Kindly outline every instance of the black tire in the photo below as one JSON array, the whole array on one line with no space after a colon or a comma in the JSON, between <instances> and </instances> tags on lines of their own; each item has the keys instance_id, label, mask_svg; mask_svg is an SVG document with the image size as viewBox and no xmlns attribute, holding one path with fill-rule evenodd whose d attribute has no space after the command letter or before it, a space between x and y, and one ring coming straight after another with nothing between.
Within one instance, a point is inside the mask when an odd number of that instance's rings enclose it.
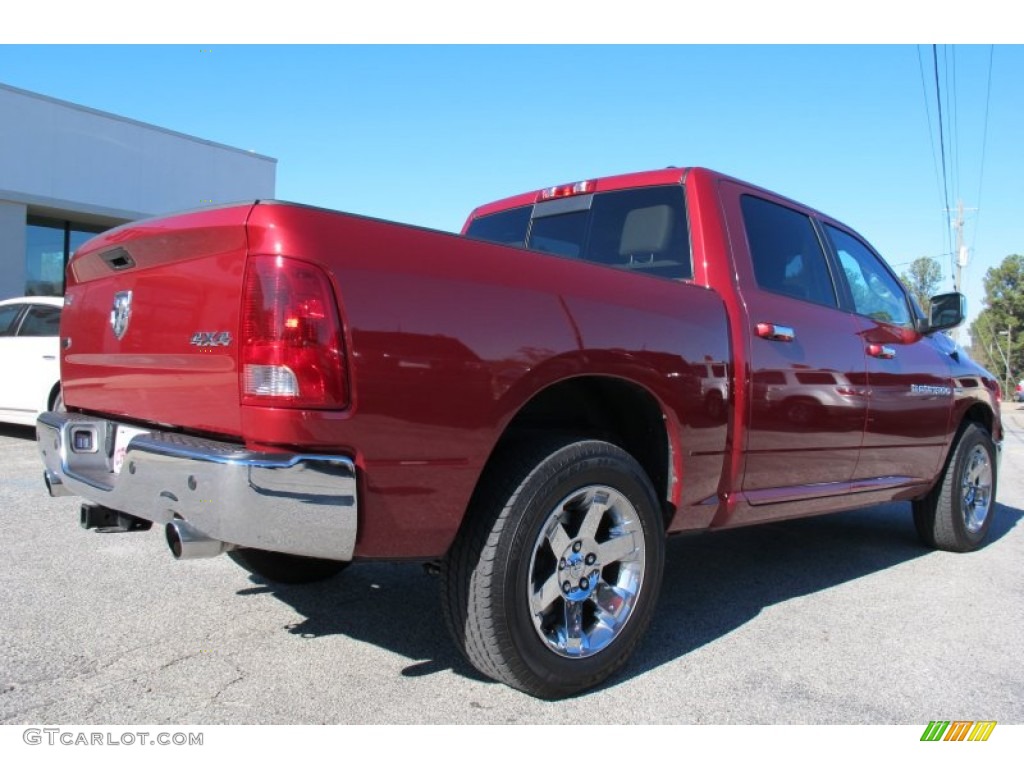
<instances>
[{"instance_id":1,"label":"black tire","mask_svg":"<svg viewBox=\"0 0 1024 768\"><path fill-rule=\"evenodd\" d=\"M658 597L664 562L664 531L656 495L647 474L627 452L603 441L559 439L512 446L496 457L472 502L465 522L442 568L445 621L462 653L481 673L540 698L560 698L598 685L625 664L649 624Z\"/></svg>"},{"instance_id":2,"label":"black tire","mask_svg":"<svg viewBox=\"0 0 1024 768\"><path fill-rule=\"evenodd\" d=\"M988 430L978 423L968 422L961 431L938 483L925 498L912 502L915 526L921 538L928 546L947 551L965 552L977 549L985 539L993 519L997 479L996 449Z\"/></svg>"},{"instance_id":3,"label":"black tire","mask_svg":"<svg viewBox=\"0 0 1024 768\"><path fill-rule=\"evenodd\" d=\"M795 399L788 402L785 407L785 412L786 420L796 425L803 426L809 426L818 419L823 407L817 402L813 400L803 399Z\"/></svg>"},{"instance_id":4,"label":"black tire","mask_svg":"<svg viewBox=\"0 0 1024 768\"><path fill-rule=\"evenodd\" d=\"M724 397L718 389L709 391L705 398L705 411L708 416L715 424L725 420L726 413Z\"/></svg>"},{"instance_id":5,"label":"black tire","mask_svg":"<svg viewBox=\"0 0 1024 768\"><path fill-rule=\"evenodd\" d=\"M273 582L288 584L303 584L324 580L335 576L348 566L348 562L302 556L251 548L241 548L228 551L229 557L244 569Z\"/></svg>"}]
</instances>

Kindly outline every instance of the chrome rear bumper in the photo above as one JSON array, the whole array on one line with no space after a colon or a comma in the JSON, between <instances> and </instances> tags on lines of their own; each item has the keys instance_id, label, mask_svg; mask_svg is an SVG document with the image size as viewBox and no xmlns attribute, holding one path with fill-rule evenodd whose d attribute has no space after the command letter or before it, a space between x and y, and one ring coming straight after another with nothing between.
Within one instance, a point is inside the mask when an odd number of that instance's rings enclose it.
<instances>
[{"instance_id":1,"label":"chrome rear bumper","mask_svg":"<svg viewBox=\"0 0 1024 768\"><path fill-rule=\"evenodd\" d=\"M127 445L120 473L114 473L112 455L118 423L75 413L45 412L37 420L38 443L45 466L45 480L51 495L76 495L115 510L163 525L181 519L208 537L234 545L337 560L352 560L357 532L357 493L355 465L350 459L334 456L255 452L235 444L158 431L135 435Z\"/></svg>"}]
</instances>

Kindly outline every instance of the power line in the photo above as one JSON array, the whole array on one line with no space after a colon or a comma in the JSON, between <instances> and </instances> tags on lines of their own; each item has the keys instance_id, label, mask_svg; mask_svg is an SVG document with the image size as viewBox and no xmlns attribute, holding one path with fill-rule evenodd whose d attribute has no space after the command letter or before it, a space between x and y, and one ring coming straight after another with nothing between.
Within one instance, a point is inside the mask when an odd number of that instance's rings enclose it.
<instances>
[{"instance_id":1,"label":"power line","mask_svg":"<svg viewBox=\"0 0 1024 768\"><path fill-rule=\"evenodd\" d=\"M933 161L933 171L935 175L936 187L941 200L942 190L939 180L939 174L938 161L935 151L935 140L928 99L927 87L925 78L923 60L921 52L921 47L919 44L917 48L920 78L921 76L922 92L928 128L928 144L931 151L930 153Z\"/></svg>"},{"instance_id":2,"label":"power line","mask_svg":"<svg viewBox=\"0 0 1024 768\"><path fill-rule=\"evenodd\" d=\"M946 211L946 234L947 244L952 252L948 222L950 208L947 173L947 169L943 123L941 91L939 76L937 45L932 44L934 79L936 94L942 167L943 188L944 194L943 198ZM954 264L951 262L951 271L955 271Z\"/></svg>"},{"instance_id":3,"label":"power line","mask_svg":"<svg viewBox=\"0 0 1024 768\"><path fill-rule=\"evenodd\" d=\"M953 200L959 200L959 142L959 99L956 94L956 47L951 44L948 48L949 54L949 62L946 68L946 113L949 124L949 175L952 181Z\"/></svg>"},{"instance_id":4,"label":"power line","mask_svg":"<svg viewBox=\"0 0 1024 768\"><path fill-rule=\"evenodd\" d=\"M955 289L962 290L962 273L977 237L976 222L970 246L965 242L965 212L976 212L979 208L965 208L962 198L961 133L959 119L959 86L957 52L955 46L943 45L943 61L940 69L938 45L932 44L932 79L935 90L934 97L937 113L939 153L935 152L935 133L932 125L930 109L930 96L924 70L922 46L917 46L918 59L935 179L942 201L942 216L947 251L942 256L949 256ZM979 172L979 202L983 182L990 108L994 50L993 45L990 50L984 125L982 143L982 160ZM940 163L942 170L940 187L937 167Z\"/></svg>"},{"instance_id":5,"label":"power line","mask_svg":"<svg viewBox=\"0 0 1024 768\"><path fill-rule=\"evenodd\" d=\"M949 140L949 170L952 192L951 200L957 200L956 215L955 222L949 220L948 225L956 230L956 241L953 247L954 253L951 266L954 272L954 290L962 290L962 271L965 261L961 252L963 247L963 209L960 194L960 166L958 108L956 64L956 46L949 45L943 47L946 96L946 116ZM950 217L953 211L948 211Z\"/></svg>"},{"instance_id":6,"label":"power line","mask_svg":"<svg viewBox=\"0 0 1024 768\"><path fill-rule=\"evenodd\" d=\"M923 62L922 46L918 44L917 48L919 71L921 81L923 102L928 130L928 144L933 165L934 178L937 192L940 198L939 214L942 222L943 230L946 234L947 252L939 255L944 256L950 255L952 251L949 238L948 213L948 206L943 196L943 190L939 176L939 164L935 144L935 132L932 124L929 97ZM938 98L938 91L935 96ZM943 166L943 174L945 170Z\"/></svg>"},{"instance_id":7,"label":"power line","mask_svg":"<svg viewBox=\"0 0 1024 768\"><path fill-rule=\"evenodd\" d=\"M985 161L987 145L987 138L991 89L994 54L994 45L990 45L990 51L988 73L987 81L985 114L983 128L982 148L977 199L978 210L972 235L971 251L976 241L981 211L981 204L982 188L985 165Z\"/></svg>"},{"instance_id":8,"label":"power line","mask_svg":"<svg viewBox=\"0 0 1024 768\"><path fill-rule=\"evenodd\" d=\"M933 260L939 263L941 268L941 263L940 259L943 257L950 256L950 253L942 253L937 255L926 255L905 261L896 263L888 262L890 267L894 269L912 264L922 258Z\"/></svg>"}]
</instances>

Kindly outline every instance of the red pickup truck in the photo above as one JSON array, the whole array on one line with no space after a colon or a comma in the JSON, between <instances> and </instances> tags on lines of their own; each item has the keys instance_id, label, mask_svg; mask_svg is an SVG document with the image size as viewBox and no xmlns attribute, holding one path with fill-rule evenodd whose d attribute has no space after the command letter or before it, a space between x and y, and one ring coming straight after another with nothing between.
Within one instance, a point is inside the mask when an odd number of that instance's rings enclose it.
<instances>
[{"instance_id":1,"label":"red pickup truck","mask_svg":"<svg viewBox=\"0 0 1024 768\"><path fill-rule=\"evenodd\" d=\"M927 545L961 552L980 546L992 521L1001 433L998 384L941 331L963 322L961 294L937 296L926 317L867 241L840 222L773 193L702 168L673 168L551 187L480 207L456 235L292 204L261 200L129 224L94 238L71 259L61 332L64 411L42 414L37 429L49 493L82 495L81 525L135 529L161 524L176 558L226 553L267 579L298 582L331 576L351 561L377 559L440 561L445 619L462 653L483 673L540 697L562 697L598 684L624 664L650 621L662 579L665 536L844 510L892 500L910 500L917 529Z\"/></svg>"}]
</instances>

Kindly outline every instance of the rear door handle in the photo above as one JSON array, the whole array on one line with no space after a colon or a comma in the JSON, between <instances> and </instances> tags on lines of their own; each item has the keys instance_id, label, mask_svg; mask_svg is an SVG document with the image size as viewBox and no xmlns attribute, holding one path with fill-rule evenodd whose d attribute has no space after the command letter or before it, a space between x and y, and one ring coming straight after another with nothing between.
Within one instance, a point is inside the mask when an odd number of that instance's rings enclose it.
<instances>
[{"instance_id":1,"label":"rear door handle","mask_svg":"<svg viewBox=\"0 0 1024 768\"><path fill-rule=\"evenodd\" d=\"M756 332L758 337L773 341L790 342L795 341L795 332L792 327L771 323L762 323L756 324Z\"/></svg>"},{"instance_id":2,"label":"rear door handle","mask_svg":"<svg viewBox=\"0 0 1024 768\"><path fill-rule=\"evenodd\" d=\"M893 359L896 355L896 350L892 346L877 344L870 344L867 349L867 353L872 356L881 359Z\"/></svg>"}]
</instances>

